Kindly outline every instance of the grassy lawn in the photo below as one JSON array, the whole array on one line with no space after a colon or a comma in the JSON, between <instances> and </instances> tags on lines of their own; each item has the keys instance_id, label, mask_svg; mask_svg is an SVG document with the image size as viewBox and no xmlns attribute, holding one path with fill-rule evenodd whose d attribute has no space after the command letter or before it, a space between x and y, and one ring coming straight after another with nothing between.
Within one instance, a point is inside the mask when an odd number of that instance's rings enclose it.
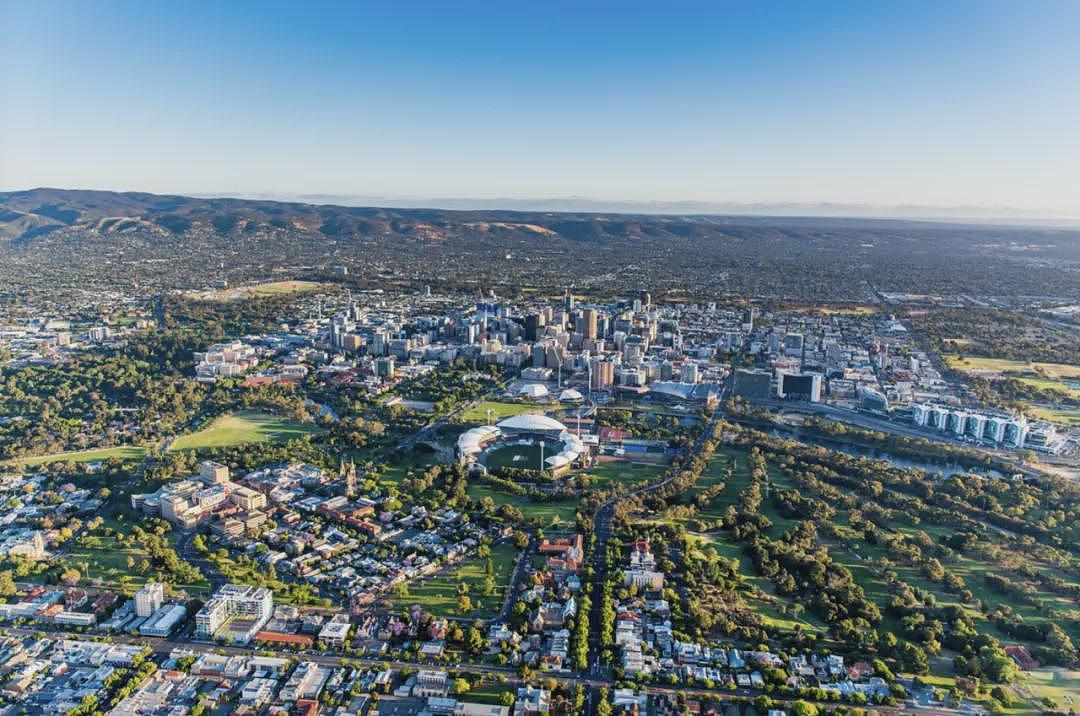
<instances>
[{"instance_id":1,"label":"grassy lawn","mask_svg":"<svg viewBox=\"0 0 1080 716\"><path fill-rule=\"evenodd\" d=\"M313 425L304 425L288 421L281 417L257 411L242 411L216 418L209 426L197 432L179 437L170 446L169 451L192 450L203 448L220 448L260 442L285 442L291 439L318 432L321 429Z\"/></svg>"},{"instance_id":2,"label":"grassy lawn","mask_svg":"<svg viewBox=\"0 0 1080 716\"><path fill-rule=\"evenodd\" d=\"M601 486L612 482L630 485L644 481L652 481L664 472L666 465L653 463L635 462L628 460L609 460L605 459L597 465L585 471L596 478Z\"/></svg>"},{"instance_id":3,"label":"grassy lawn","mask_svg":"<svg viewBox=\"0 0 1080 716\"><path fill-rule=\"evenodd\" d=\"M513 690L512 686L491 676L482 676L483 682L476 682L463 699L469 702L486 704L501 705L502 696L505 692Z\"/></svg>"},{"instance_id":4,"label":"grassy lawn","mask_svg":"<svg viewBox=\"0 0 1080 716\"><path fill-rule=\"evenodd\" d=\"M1038 407L1032 407L1032 414L1038 419L1068 426L1076 427L1080 426L1080 408L1069 409L1065 408L1058 409Z\"/></svg>"},{"instance_id":5,"label":"grassy lawn","mask_svg":"<svg viewBox=\"0 0 1080 716\"><path fill-rule=\"evenodd\" d=\"M392 464L388 463L384 464L382 473L379 478L379 483L383 485L392 485L397 486L411 473L422 473L430 466L438 463L435 454L415 451L409 455Z\"/></svg>"},{"instance_id":6,"label":"grassy lawn","mask_svg":"<svg viewBox=\"0 0 1080 716\"><path fill-rule=\"evenodd\" d=\"M878 310L871 306L854 306L850 307L829 307L815 308L816 312L826 315L855 316L867 316L872 315Z\"/></svg>"},{"instance_id":7,"label":"grassy lawn","mask_svg":"<svg viewBox=\"0 0 1080 716\"><path fill-rule=\"evenodd\" d=\"M31 466L56 462L67 462L82 463L102 461L112 457L127 460L134 460L143 458L146 453L146 448L137 446L118 446L107 448L93 449L17 459L10 462Z\"/></svg>"},{"instance_id":8,"label":"grassy lawn","mask_svg":"<svg viewBox=\"0 0 1080 716\"><path fill-rule=\"evenodd\" d=\"M218 301L230 301L258 297L269 297L305 293L327 288L328 284L317 282L301 280L284 280L245 286L240 286L199 293L202 297Z\"/></svg>"},{"instance_id":9,"label":"grassy lawn","mask_svg":"<svg viewBox=\"0 0 1080 716\"><path fill-rule=\"evenodd\" d=\"M532 412L546 412L561 407L557 405L548 406L522 402L483 401L463 412L461 422L468 423L485 424L488 419L487 410L492 410L492 419L496 422L515 415Z\"/></svg>"},{"instance_id":10,"label":"grassy lawn","mask_svg":"<svg viewBox=\"0 0 1080 716\"><path fill-rule=\"evenodd\" d=\"M724 479L728 465L734 460L734 468L731 481L720 495L699 515L702 519L711 520L722 519L729 505L738 505L740 493L746 488L750 480L745 451L723 449L717 451L709 467L696 483L694 490L687 494L691 497ZM796 521L781 516L770 499L762 503L761 512L774 523L769 533L774 538L795 526ZM794 486L790 479L771 463L767 467L771 489L790 489Z\"/></svg>"},{"instance_id":11,"label":"grassy lawn","mask_svg":"<svg viewBox=\"0 0 1080 716\"><path fill-rule=\"evenodd\" d=\"M286 280L259 284L240 289L250 296L272 296L285 294L311 292L323 288L326 284L311 281L299 280Z\"/></svg>"},{"instance_id":12,"label":"grassy lawn","mask_svg":"<svg viewBox=\"0 0 1080 716\"><path fill-rule=\"evenodd\" d=\"M990 571L1016 579L1015 566L1026 562L1043 573L1063 579L1069 585L1077 584L1073 574L1023 554L1021 549L994 534L988 539L997 547L996 551L956 554L941 561L948 570L962 578L975 599L984 602L988 611L998 604L1008 604L1027 624L1040 625L1054 619L1076 641L1080 636L1080 623L1069 617L1075 614L1073 601L1024 579L1035 586L1032 603L990 590L983 577ZM971 604L961 604L956 596L945 591L943 586L928 579L921 568L889 554L884 546L871 544L850 526L848 509L836 503L837 514L830 520L845 540L854 542L850 550L838 539L824 536L818 537L836 564L845 566L867 595L885 614L891 595L878 566L884 557L889 559L889 569L910 586L934 596L938 605L960 606L981 631L991 633L1005 643L1018 643L1017 639L1005 633ZM691 532L698 551L736 561L745 584L740 593L747 606L773 627L787 630L798 626L825 634L827 625L808 611L796 617L792 610L795 600L778 595L771 582L759 576L744 551L745 546L722 529L701 533ZM749 480L744 452L734 450L720 450L693 489L682 498L683 505L695 494L727 479L727 487L700 516L708 521L720 517L729 505L735 504ZM1019 706L1014 713L1031 713L1044 695L1053 698L1061 708L1080 706L1077 682L1080 672L1045 669L1029 676L1015 691L1032 706ZM911 538L921 530L933 541L944 541L954 533L953 526L925 523L918 525L898 515L888 527ZM775 539L796 523L780 516L773 500L765 499L760 511L774 522L768 536ZM793 487L792 480L770 461L768 469L773 490ZM933 663L935 676L952 680L951 655ZM880 628L899 634L903 629L897 618L886 616ZM1076 692L1078 704L1068 704L1064 696ZM657 519L677 520L669 513ZM730 478L726 475L734 460Z\"/></svg>"},{"instance_id":13,"label":"grassy lawn","mask_svg":"<svg viewBox=\"0 0 1080 716\"><path fill-rule=\"evenodd\" d=\"M1028 698L1036 700L1048 697L1054 700L1059 708L1075 711L1080 704L1080 671L1076 670L1056 669L1039 669L1025 674L1021 681L1013 689Z\"/></svg>"},{"instance_id":14,"label":"grassy lawn","mask_svg":"<svg viewBox=\"0 0 1080 716\"><path fill-rule=\"evenodd\" d=\"M483 584L486 578L486 559L472 557L448 570L422 582L409 583L408 595L401 598L393 597L395 606L407 608L414 604L419 604L421 608L437 616L454 616L474 618L492 618L501 608L518 550L511 544L502 544L492 548L491 560L496 589L492 596L482 596ZM460 582L469 585L469 596L474 609L464 614L460 613L457 608L458 590Z\"/></svg>"},{"instance_id":15,"label":"grassy lawn","mask_svg":"<svg viewBox=\"0 0 1080 716\"><path fill-rule=\"evenodd\" d=\"M1018 373L1029 372L1037 372L1051 379L1058 379L1076 377L1080 377L1080 366L1056 363L1030 362L972 356L963 356L951 354L941 356L951 368L963 371L987 371L1003 373L1010 372Z\"/></svg>"},{"instance_id":16,"label":"grassy lawn","mask_svg":"<svg viewBox=\"0 0 1080 716\"><path fill-rule=\"evenodd\" d=\"M79 545L73 540L66 544L67 551L61 556L61 562L66 566L73 566L83 574L84 586L88 584L117 589L126 585L129 589L143 585L152 575L142 573L140 567L141 561L150 557L145 550L138 548L128 548L119 544L115 538L100 531L84 537L85 544ZM209 583L203 580L194 584L172 584L173 588L196 592L206 592L209 588ZM121 530L122 524L110 521L108 525ZM129 569L128 564L129 557L135 565Z\"/></svg>"},{"instance_id":17,"label":"grassy lawn","mask_svg":"<svg viewBox=\"0 0 1080 716\"><path fill-rule=\"evenodd\" d=\"M526 520L535 520L542 526L548 526L556 523L564 525L572 525L575 520L576 512L579 502L575 500L542 503L529 501L526 497L515 496L500 492L483 483L473 482L468 485L467 493L471 499L478 500L485 496L490 496L494 501L496 505L511 504L520 509Z\"/></svg>"}]
</instances>

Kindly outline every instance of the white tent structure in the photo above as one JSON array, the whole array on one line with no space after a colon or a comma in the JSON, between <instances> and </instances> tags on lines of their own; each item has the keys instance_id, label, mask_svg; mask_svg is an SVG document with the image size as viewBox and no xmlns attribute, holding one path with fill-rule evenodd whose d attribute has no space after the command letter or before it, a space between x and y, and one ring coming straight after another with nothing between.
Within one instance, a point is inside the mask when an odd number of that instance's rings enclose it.
<instances>
[{"instance_id":1,"label":"white tent structure","mask_svg":"<svg viewBox=\"0 0 1080 716\"><path fill-rule=\"evenodd\" d=\"M539 383L527 383L518 388L518 395L535 400L545 398L550 395L548 388L544 385Z\"/></svg>"},{"instance_id":2,"label":"white tent structure","mask_svg":"<svg viewBox=\"0 0 1080 716\"><path fill-rule=\"evenodd\" d=\"M584 396L577 390L573 388L567 388L560 393L559 398L560 402L578 403L584 401Z\"/></svg>"}]
</instances>

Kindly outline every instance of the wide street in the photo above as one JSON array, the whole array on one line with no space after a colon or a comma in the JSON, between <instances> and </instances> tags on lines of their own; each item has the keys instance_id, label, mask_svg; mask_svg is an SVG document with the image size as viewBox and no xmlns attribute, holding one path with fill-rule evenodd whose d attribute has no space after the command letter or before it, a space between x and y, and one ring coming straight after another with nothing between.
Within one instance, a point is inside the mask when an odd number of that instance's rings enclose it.
<instances>
[{"instance_id":1,"label":"wide street","mask_svg":"<svg viewBox=\"0 0 1080 716\"><path fill-rule=\"evenodd\" d=\"M275 652L280 657L312 662L336 668L344 664L380 669L414 669L425 666L459 672L505 679L506 684L515 688L524 683L516 668L466 662L418 662L355 656L310 650ZM117 635L109 638L114 642L121 644L141 644L149 647L154 655L160 659L166 658L176 650L182 650L192 654L215 654L227 656L264 655L273 650L214 644L192 641L182 637L158 638ZM676 697L681 694L724 701L757 697L761 692L748 689L739 689L732 691L711 690L692 687L675 687L660 685L649 685L648 692ZM569 674L542 674L544 678L552 678L561 684L575 686L580 684L589 688L588 713L594 713L596 698L595 691L602 688L611 689L619 686L613 678L591 673L587 675ZM0 634L22 637L38 636L43 630L24 627L0 626ZM57 638L86 639L88 635L48 629L47 634ZM899 709L878 706L879 713L898 713ZM788 702L795 700L773 695L775 701Z\"/></svg>"}]
</instances>

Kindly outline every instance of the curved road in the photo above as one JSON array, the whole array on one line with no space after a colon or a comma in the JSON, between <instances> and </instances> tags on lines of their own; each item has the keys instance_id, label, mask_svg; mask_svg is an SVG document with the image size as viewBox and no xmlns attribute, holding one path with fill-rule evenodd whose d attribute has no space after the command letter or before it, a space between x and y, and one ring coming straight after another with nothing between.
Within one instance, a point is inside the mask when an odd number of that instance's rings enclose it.
<instances>
[{"instance_id":1,"label":"curved road","mask_svg":"<svg viewBox=\"0 0 1080 716\"><path fill-rule=\"evenodd\" d=\"M602 667L600 658L603 645L600 641L600 629L603 594L603 587L607 579L607 542L612 532L611 526L615 505L622 500L654 491L670 484L674 478L673 474L660 482L640 488L628 493L615 496L600 506L594 514L594 530L596 537L591 562L594 572L592 583L592 609L589 642L590 667L587 673L597 677L605 676L607 671ZM731 386L731 377L725 383L720 393L717 405L686 458L684 464L694 455L698 453L713 431L717 423L723 414L724 398Z\"/></svg>"}]
</instances>

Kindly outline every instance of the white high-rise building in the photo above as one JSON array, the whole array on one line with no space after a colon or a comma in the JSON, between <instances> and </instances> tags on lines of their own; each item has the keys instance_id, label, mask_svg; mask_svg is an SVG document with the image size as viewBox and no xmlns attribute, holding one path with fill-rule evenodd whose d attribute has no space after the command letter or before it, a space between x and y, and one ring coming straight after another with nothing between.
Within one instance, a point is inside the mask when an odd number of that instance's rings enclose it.
<instances>
[{"instance_id":1,"label":"white high-rise building","mask_svg":"<svg viewBox=\"0 0 1080 716\"><path fill-rule=\"evenodd\" d=\"M232 622L237 628L230 629L229 633L225 635L226 640L235 643L248 643L270 618L273 610L273 593L270 589L236 584L226 584L213 596L195 616L195 637L205 639L214 638L225 624Z\"/></svg>"},{"instance_id":2,"label":"white high-rise building","mask_svg":"<svg viewBox=\"0 0 1080 716\"><path fill-rule=\"evenodd\" d=\"M164 597L163 585L155 582L148 582L139 590L134 594L135 608L136 615L143 618L147 618L154 614L162 605Z\"/></svg>"},{"instance_id":3,"label":"white high-rise building","mask_svg":"<svg viewBox=\"0 0 1080 716\"><path fill-rule=\"evenodd\" d=\"M1004 440L1005 432L1005 426L1008 421L1004 417L990 417L987 423L984 433L987 438L994 442L999 443Z\"/></svg>"},{"instance_id":4,"label":"white high-rise building","mask_svg":"<svg viewBox=\"0 0 1080 716\"><path fill-rule=\"evenodd\" d=\"M968 417L968 413L961 410L954 410L949 412L947 418L946 427L948 431L958 436L962 436L964 434Z\"/></svg>"},{"instance_id":5,"label":"white high-rise building","mask_svg":"<svg viewBox=\"0 0 1080 716\"><path fill-rule=\"evenodd\" d=\"M966 432L968 436L978 439L983 439L987 422L987 417L979 414L970 414L967 421Z\"/></svg>"}]
</instances>

